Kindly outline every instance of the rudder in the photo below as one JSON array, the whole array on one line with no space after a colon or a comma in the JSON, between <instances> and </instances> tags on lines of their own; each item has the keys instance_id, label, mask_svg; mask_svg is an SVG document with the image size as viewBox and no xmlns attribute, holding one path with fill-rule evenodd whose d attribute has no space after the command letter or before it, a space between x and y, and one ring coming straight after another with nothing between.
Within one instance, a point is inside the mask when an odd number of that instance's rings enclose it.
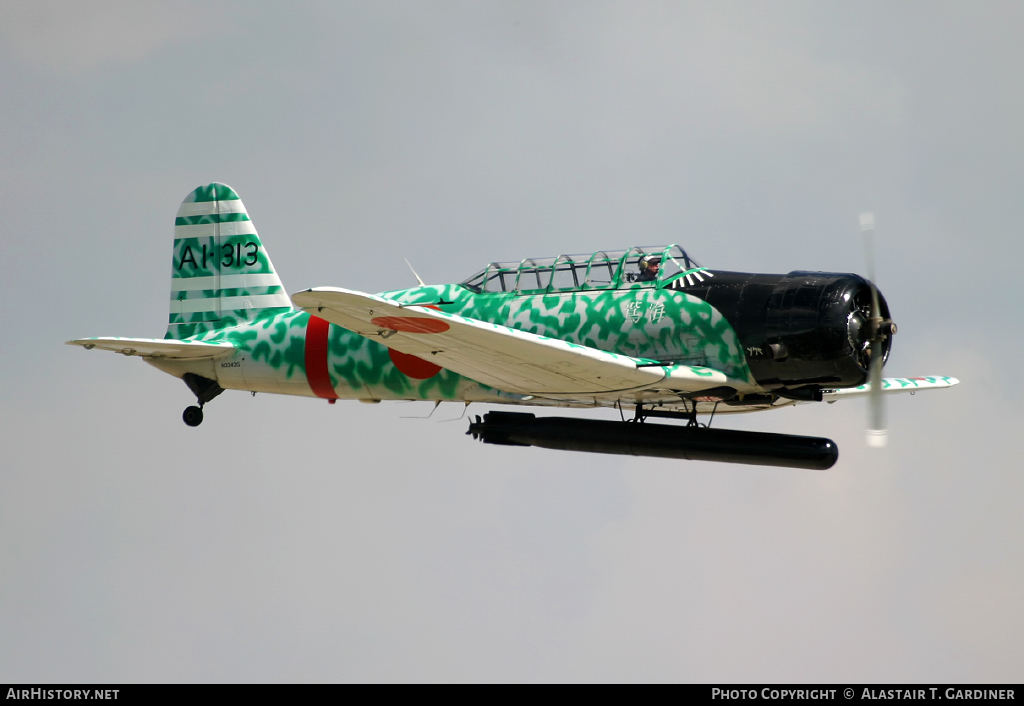
<instances>
[{"instance_id":1,"label":"rudder","mask_svg":"<svg viewBox=\"0 0 1024 706\"><path fill-rule=\"evenodd\" d=\"M236 325L267 314L291 310L291 303L249 216L236 192L225 184L213 183L194 189L182 203L176 216L169 321L165 339L185 339L207 331Z\"/></svg>"}]
</instances>

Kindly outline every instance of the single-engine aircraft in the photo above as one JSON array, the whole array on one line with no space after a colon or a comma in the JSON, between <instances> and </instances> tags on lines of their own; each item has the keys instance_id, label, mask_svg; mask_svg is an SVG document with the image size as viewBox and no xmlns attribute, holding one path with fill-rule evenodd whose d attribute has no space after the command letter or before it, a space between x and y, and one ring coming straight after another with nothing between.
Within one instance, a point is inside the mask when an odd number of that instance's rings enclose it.
<instances>
[{"instance_id":1,"label":"single-engine aircraft","mask_svg":"<svg viewBox=\"0 0 1024 706\"><path fill-rule=\"evenodd\" d=\"M322 286L287 295L241 199L228 185L213 183L195 189L181 204L175 222L169 321L164 339L100 337L72 340L69 344L139 356L155 367L183 380L198 401L182 414L185 424L195 427L203 421L203 407L226 389L378 403L382 400L418 400L570 408L604 407L618 409L621 422L548 416L492 411L471 421L469 433L487 443L820 469L832 467L839 453L831 439L710 428L716 414L771 410L796 404L870 396L868 442L885 445L882 395L950 387L959 381L951 377L881 378L896 327L872 276L796 271L783 275L738 273L702 267L677 244L492 263L459 284L420 286L374 294ZM869 237L873 234L873 216L862 213L861 227ZM649 423L650 418L679 419L685 424Z\"/></svg>"}]
</instances>

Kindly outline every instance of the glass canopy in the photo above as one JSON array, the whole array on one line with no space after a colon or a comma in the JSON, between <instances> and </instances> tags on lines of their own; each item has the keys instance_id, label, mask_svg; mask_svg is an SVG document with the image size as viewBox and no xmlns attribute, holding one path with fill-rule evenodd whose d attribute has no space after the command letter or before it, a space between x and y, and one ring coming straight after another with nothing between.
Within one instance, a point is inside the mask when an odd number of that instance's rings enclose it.
<instances>
[{"instance_id":1,"label":"glass canopy","mask_svg":"<svg viewBox=\"0 0 1024 706\"><path fill-rule=\"evenodd\" d=\"M514 292L531 293L647 287L655 287L681 273L700 267L679 245L634 247L627 251L599 251L589 254L565 255L549 258L530 258L517 262L493 262L461 284L474 292Z\"/></svg>"}]
</instances>

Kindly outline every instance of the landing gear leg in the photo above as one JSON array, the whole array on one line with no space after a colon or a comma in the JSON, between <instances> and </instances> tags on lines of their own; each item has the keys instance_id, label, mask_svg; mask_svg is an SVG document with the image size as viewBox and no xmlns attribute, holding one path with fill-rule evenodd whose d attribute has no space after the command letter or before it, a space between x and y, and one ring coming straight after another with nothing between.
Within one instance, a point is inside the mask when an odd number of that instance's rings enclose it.
<instances>
[{"instance_id":1,"label":"landing gear leg","mask_svg":"<svg viewBox=\"0 0 1024 706\"><path fill-rule=\"evenodd\" d=\"M635 414L634 418L630 421L633 423L643 423L646 416L642 404L637 404L635 408Z\"/></svg>"},{"instance_id":2,"label":"landing gear leg","mask_svg":"<svg viewBox=\"0 0 1024 706\"><path fill-rule=\"evenodd\" d=\"M203 421L203 406L224 391L216 381L187 372L183 377L185 383L197 398L198 406L190 406L185 409L182 416L185 424L191 427L198 427Z\"/></svg>"},{"instance_id":3,"label":"landing gear leg","mask_svg":"<svg viewBox=\"0 0 1024 706\"><path fill-rule=\"evenodd\" d=\"M697 414L697 404L696 400L691 400L692 408L692 412L689 420L686 427L699 427L700 425L698 421ZM684 410L685 408L685 402L684 404Z\"/></svg>"}]
</instances>

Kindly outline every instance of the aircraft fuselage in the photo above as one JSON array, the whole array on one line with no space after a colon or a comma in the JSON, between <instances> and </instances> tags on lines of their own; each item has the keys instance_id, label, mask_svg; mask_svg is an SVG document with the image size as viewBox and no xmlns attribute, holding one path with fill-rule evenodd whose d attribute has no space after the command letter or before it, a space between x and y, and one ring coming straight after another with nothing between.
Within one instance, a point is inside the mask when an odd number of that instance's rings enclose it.
<instances>
[{"instance_id":1,"label":"aircraft fuselage","mask_svg":"<svg viewBox=\"0 0 1024 706\"><path fill-rule=\"evenodd\" d=\"M380 295L404 304L429 305L443 311L635 358L710 368L751 384L767 395L809 400L819 389L861 386L867 375L859 345L865 299L871 292L866 281L855 275L796 272L783 276L712 271L702 281L678 279L667 286L535 293L474 291L460 284L426 286L387 292ZM379 343L301 311L285 311L229 326L220 321L179 327L180 335L211 342L228 341L238 349L232 357L201 361L149 360L153 365L180 377L185 371L214 380L225 389L371 401L393 399L514 402L524 398L485 386L426 361L388 349L384 330Z\"/></svg>"}]
</instances>

